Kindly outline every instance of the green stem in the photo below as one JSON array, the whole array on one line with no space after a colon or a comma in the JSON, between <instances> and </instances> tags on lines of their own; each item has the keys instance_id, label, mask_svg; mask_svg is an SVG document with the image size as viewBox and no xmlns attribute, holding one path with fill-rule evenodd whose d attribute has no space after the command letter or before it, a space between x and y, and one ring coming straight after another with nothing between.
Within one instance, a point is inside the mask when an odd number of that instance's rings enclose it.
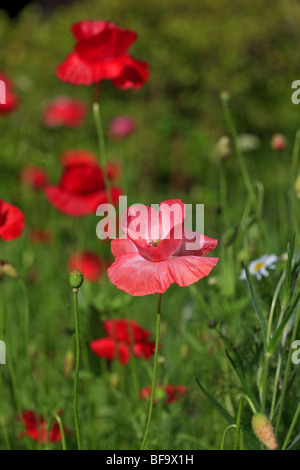
<instances>
[{"instance_id":1,"label":"green stem","mask_svg":"<svg viewBox=\"0 0 300 470\"><path fill-rule=\"evenodd\" d=\"M237 450L238 446L238 441L240 434L241 416L242 414L243 402L245 399L248 403L253 413L256 413L256 410L252 402L248 396L246 395L242 395L239 400L237 416L236 423L236 429L234 445L234 450Z\"/></svg>"},{"instance_id":2,"label":"green stem","mask_svg":"<svg viewBox=\"0 0 300 470\"><path fill-rule=\"evenodd\" d=\"M232 429L235 429L236 427L236 425L234 424L230 424L232 425L228 425L224 431L222 436L221 447L220 445L220 450L224 450L225 441L227 436L228 431Z\"/></svg>"},{"instance_id":3,"label":"green stem","mask_svg":"<svg viewBox=\"0 0 300 470\"><path fill-rule=\"evenodd\" d=\"M240 149L238 142L238 137L234 123L229 109L228 100L222 100L224 114L227 124L232 136L235 152L239 163L240 169L245 186L248 192L249 196L251 200L254 205L256 204L256 197L253 188L244 159L244 157Z\"/></svg>"},{"instance_id":4,"label":"green stem","mask_svg":"<svg viewBox=\"0 0 300 470\"><path fill-rule=\"evenodd\" d=\"M158 304L157 308L156 327L155 353L154 357L154 361L152 381L150 400L149 407L147 423L145 432L144 436L140 450L144 450L150 428L151 421L154 401L155 389L156 382L157 366L158 353L159 345L160 323L160 318L161 304L162 294L158 294Z\"/></svg>"},{"instance_id":5,"label":"green stem","mask_svg":"<svg viewBox=\"0 0 300 470\"><path fill-rule=\"evenodd\" d=\"M74 300L75 323L76 345L76 362L75 366L74 387L74 417L76 432L78 446L78 450L82 450L81 442L81 438L79 429L78 414L77 404L78 394L78 381L80 361L80 346L79 329L78 306L78 288L73 288Z\"/></svg>"},{"instance_id":6,"label":"green stem","mask_svg":"<svg viewBox=\"0 0 300 470\"><path fill-rule=\"evenodd\" d=\"M297 407L291 424L289 429L282 447L282 450L285 450L287 446L291 436L293 430L300 414L300 402Z\"/></svg>"},{"instance_id":7,"label":"green stem","mask_svg":"<svg viewBox=\"0 0 300 470\"><path fill-rule=\"evenodd\" d=\"M297 175L297 167L299 155L300 147L300 129L298 129L296 133L293 150L292 154L291 167L291 177L290 181L292 194L292 210L294 227L296 228L298 225L297 201L297 199L296 192L294 187L295 179Z\"/></svg>"},{"instance_id":8,"label":"green stem","mask_svg":"<svg viewBox=\"0 0 300 470\"><path fill-rule=\"evenodd\" d=\"M277 433L279 428L281 416L282 414L285 397L287 391L288 381L288 377L290 369L291 363L291 358L293 350L292 346L291 348L290 346L289 350L286 366L283 385L281 393L278 413L276 422L275 433ZM292 335L290 344L291 346L296 337L299 322L300 316L300 306L298 306L298 308L295 319Z\"/></svg>"},{"instance_id":9,"label":"green stem","mask_svg":"<svg viewBox=\"0 0 300 470\"><path fill-rule=\"evenodd\" d=\"M107 163L104 136L102 123L100 111L100 107L98 102L93 102L93 112L95 123L97 133L99 152L104 179L105 187L107 192L108 202L112 203L111 185L109 179L107 175L107 167L106 169Z\"/></svg>"},{"instance_id":10,"label":"green stem","mask_svg":"<svg viewBox=\"0 0 300 470\"><path fill-rule=\"evenodd\" d=\"M61 419L59 415L55 415L55 417L58 423L60 430L62 442L62 450L67 450L66 446L65 435Z\"/></svg>"}]
</instances>

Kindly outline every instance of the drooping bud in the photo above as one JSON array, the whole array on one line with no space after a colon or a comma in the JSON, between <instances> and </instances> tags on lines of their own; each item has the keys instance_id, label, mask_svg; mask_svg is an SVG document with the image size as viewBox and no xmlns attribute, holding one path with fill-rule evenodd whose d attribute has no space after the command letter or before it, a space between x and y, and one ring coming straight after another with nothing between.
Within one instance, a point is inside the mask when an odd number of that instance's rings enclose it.
<instances>
[{"instance_id":1,"label":"drooping bud","mask_svg":"<svg viewBox=\"0 0 300 470\"><path fill-rule=\"evenodd\" d=\"M271 146L274 150L279 151L281 151L285 149L286 143L285 137L281 134L276 134L272 136L271 141Z\"/></svg>"},{"instance_id":2,"label":"drooping bud","mask_svg":"<svg viewBox=\"0 0 300 470\"><path fill-rule=\"evenodd\" d=\"M70 273L69 278L71 287L72 287L75 289L79 289L81 286L83 282L84 278L82 272L76 269Z\"/></svg>"},{"instance_id":3,"label":"drooping bud","mask_svg":"<svg viewBox=\"0 0 300 470\"><path fill-rule=\"evenodd\" d=\"M2 260L0 260L0 277L5 276L6 276L13 279L17 279L18 277L18 273L15 268L11 264L6 261Z\"/></svg>"},{"instance_id":4,"label":"drooping bud","mask_svg":"<svg viewBox=\"0 0 300 470\"><path fill-rule=\"evenodd\" d=\"M252 428L255 434L260 441L271 450L277 450L277 443L273 427L266 416L262 413L258 413L254 414L252 418Z\"/></svg>"}]
</instances>

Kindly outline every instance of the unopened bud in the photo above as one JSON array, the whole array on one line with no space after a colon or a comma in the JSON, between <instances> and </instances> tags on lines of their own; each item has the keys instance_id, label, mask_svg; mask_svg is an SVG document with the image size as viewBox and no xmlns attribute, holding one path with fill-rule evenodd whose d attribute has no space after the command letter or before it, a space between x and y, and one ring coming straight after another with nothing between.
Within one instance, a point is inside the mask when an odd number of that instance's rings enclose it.
<instances>
[{"instance_id":1,"label":"unopened bud","mask_svg":"<svg viewBox=\"0 0 300 470\"><path fill-rule=\"evenodd\" d=\"M9 263L3 260L0 260L0 277L5 276L14 279L18 278L18 273L14 267Z\"/></svg>"},{"instance_id":2,"label":"unopened bud","mask_svg":"<svg viewBox=\"0 0 300 470\"><path fill-rule=\"evenodd\" d=\"M266 416L262 413L255 413L252 418L252 427L255 434L260 441L271 450L277 450L277 444L273 427Z\"/></svg>"},{"instance_id":3,"label":"unopened bud","mask_svg":"<svg viewBox=\"0 0 300 470\"><path fill-rule=\"evenodd\" d=\"M64 375L67 379L70 377L73 370L74 364L74 354L71 352L73 351L67 351L65 355L64 362Z\"/></svg>"},{"instance_id":4,"label":"unopened bud","mask_svg":"<svg viewBox=\"0 0 300 470\"><path fill-rule=\"evenodd\" d=\"M84 277L81 271L75 269L75 270L72 271L69 276L70 284L74 289L79 289L81 286L83 282Z\"/></svg>"},{"instance_id":5,"label":"unopened bud","mask_svg":"<svg viewBox=\"0 0 300 470\"><path fill-rule=\"evenodd\" d=\"M285 138L282 134L274 134L271 140L271 146L274 150L278 151L282 151L285 147L286 143Z\"/></svg>"},{"instance_id":6,"label":"unopened bud","mask_svg":"<svg viewBox=\"0 0 300 470\"><path fill-rule=\"evenodd\" d=\"M300 174L299 174L296 179L294 186L295 191L298 199L300 199Z\"/></svg>"}]
</instances>

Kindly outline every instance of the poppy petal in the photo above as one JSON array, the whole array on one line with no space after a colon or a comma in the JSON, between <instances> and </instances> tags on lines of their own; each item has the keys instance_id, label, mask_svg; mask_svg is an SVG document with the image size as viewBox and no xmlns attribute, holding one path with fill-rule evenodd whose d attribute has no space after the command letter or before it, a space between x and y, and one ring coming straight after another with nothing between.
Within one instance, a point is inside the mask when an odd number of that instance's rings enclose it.
<instances>
[{"instance_id":1,"label":"poppy petal","mask_svg":"<svg viewBox=\"0 0 300 470\"><path fill-rule=\"evenodd\" d=\"M155 262L149 261L144 258L138 253L129 253L118 258L108 269L108 277L115 286L133 296L141 296L145 295L165 292L173 282L181 286L187 286L196 282L209 274L218 261L218 258L210 258L195 256L173 257L160 262Z\"/></svg>"}]
</instances>

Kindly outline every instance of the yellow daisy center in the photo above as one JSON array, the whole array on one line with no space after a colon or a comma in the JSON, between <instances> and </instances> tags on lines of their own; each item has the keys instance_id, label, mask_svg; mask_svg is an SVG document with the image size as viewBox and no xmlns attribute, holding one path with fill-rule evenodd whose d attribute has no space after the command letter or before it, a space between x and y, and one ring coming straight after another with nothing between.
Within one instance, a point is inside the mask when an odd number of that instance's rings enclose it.
<instances>
[{"instance_id":1,"label":"yellow daisy center","mask_svg":"<svg viewBox=\"0 0 300 470\"><path fill-rule=\"evenodd\" d=\"M258 263L253 267L253 271L256 272L263 268L265 265L265 263L264 262L260 262Z\"/></svg>"}]
</instances>

